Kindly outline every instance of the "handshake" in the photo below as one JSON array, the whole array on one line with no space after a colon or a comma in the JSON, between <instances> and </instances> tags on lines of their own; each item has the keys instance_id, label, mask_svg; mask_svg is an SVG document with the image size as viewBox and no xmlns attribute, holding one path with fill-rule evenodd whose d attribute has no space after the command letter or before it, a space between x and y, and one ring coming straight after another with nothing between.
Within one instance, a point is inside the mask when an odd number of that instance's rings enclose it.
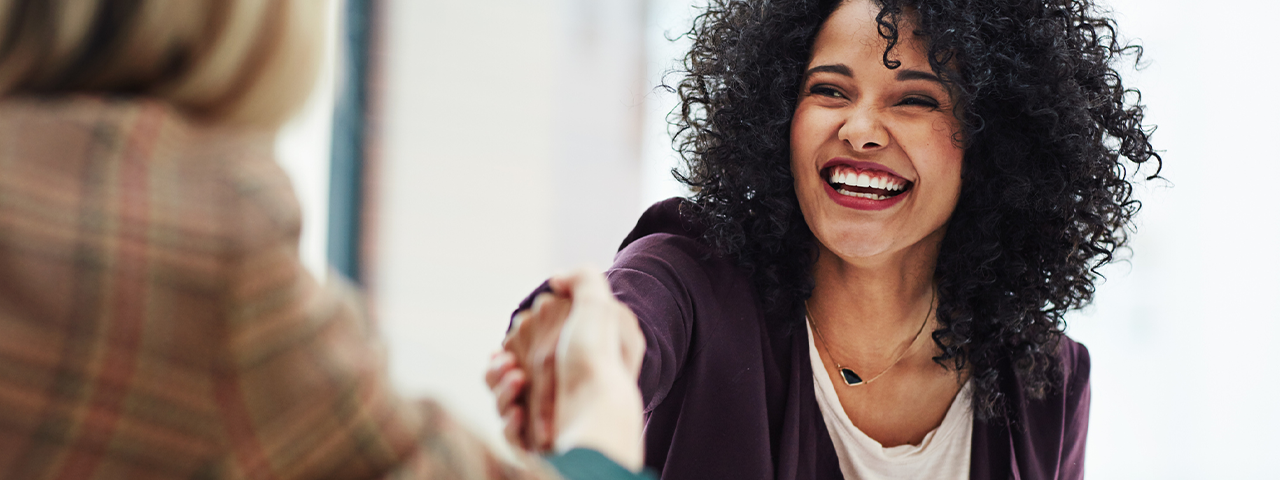
<instances>
[{"instance_id":1,"label":"handshake","mask_svg":"<svg viewBox=\"0 0 1280 480\"><path fill-rule=\"evenodd\" d=\"M519 447L536 452L554 451L563 452L575 448L592 448L632 471L639 471L643 464L641 395L637 384L646 344L635 315L614 297L606 280L600 273L587 269L580 269L569 274L552 277L549 281L551 292L538 295L531 308L518 312L500 351L494 355L485 379L496 396L507 439Z\"/></svg>"}]
</instances>

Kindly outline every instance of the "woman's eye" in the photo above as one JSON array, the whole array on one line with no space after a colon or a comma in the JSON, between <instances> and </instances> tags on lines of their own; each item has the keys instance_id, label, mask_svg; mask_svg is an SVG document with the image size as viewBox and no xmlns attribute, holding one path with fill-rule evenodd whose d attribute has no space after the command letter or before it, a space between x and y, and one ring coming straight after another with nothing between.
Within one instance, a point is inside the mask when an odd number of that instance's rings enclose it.
<instances>
[{"instance_id":1,"label":"woman's eye","mask_svg":"<svg viewBox=\"0 0 1280 480\"><path fill-rule=\"evenodd\" d=\"M932 108L939 108L939 103L931 98L923 97L912 97L907 97L900 102L900 105L913 106L920 106Z\"/></svg>"},{"instance_id":2,"label":"woman's eye","mask_svg":"<svg viewBox=\"0 0 1280 480\"><path fill-rule=\"evenodd\" d=\"M832 87L824 85L817 85L810 88L809 93L812 95L817 95L835 98L845 98L845 96L839 91Z\"/></svg>"}]
</instances>

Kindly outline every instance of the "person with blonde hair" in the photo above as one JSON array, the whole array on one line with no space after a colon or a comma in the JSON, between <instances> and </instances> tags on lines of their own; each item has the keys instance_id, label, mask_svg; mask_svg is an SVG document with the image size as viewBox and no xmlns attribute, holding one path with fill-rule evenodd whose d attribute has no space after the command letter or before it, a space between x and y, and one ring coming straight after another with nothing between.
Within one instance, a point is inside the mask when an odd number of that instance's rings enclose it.
<instances>
[{"instance_id":1,"label":"person with blonde hair","mask_svg":"<svg viewBox=\"0 0 1280 480\"><path fill-rule=\"evenodd\" d=\"M353 294L340 284L318 285L298 258L299 207L288 180L271 156L274 132L308 94L315 76L327 2L308 0L0 0L0 478L138 479L165 478L557 478L632 478L640 463L640 401L634 378L638 352L621 348L639 336L633 316L610 296L602 277L581 273L561 279L557 309L535 309L532 322L563 321L574 331L561 339L559 399L568 409L557 414L560 452L549 464L526 456L504 462L433 402L405 402L389 386L379 345Z\"/></svg>"}]
</instances>

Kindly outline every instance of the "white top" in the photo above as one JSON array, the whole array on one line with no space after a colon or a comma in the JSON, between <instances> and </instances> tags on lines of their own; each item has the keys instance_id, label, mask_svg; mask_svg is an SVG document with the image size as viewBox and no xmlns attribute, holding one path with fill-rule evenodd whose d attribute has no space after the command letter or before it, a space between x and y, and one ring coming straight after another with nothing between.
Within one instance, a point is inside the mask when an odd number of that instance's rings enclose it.
<instances>
[{"instance_id":1,"label":"white top","mask_svg":"<svg viewBox=\"0 0 1280 480\"><path fill-rule=\"evenodd\" d=\"M919 445L905 445L886 448L853 425L841 405L835 389L816 347L811 326L808 334L816 397L826 426L831 436L845 480L915 479L948 480L969 479L973 421L970 392L972 383L968 381L956 396L938 428L928 433Z\"/></svg>"}]
</instances>

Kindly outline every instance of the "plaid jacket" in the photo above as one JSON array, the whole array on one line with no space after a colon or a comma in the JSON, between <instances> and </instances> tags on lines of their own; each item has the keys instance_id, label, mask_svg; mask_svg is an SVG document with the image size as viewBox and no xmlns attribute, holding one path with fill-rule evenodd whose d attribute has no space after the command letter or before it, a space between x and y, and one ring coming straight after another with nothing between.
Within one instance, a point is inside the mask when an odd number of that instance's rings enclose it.
<instances>
[{"instance_id":1,"label":"plaid jacket","mask_svg":"<svg viewBox=\"0 0 1280 480\"><path fill-rule=\"evenodd\" d=\"M198 126L159 103L81 97L68 99L11 98L0 101L0 479L34 479L557 478L543 462L524 458L521 465L505 464L433 403L410 404L397 397L386 380L382 353L353 296L339 287L320 287L300 264L297 251L301 215L288 180L272 159L270 136Z\"/></svg>"}]
</instances>

